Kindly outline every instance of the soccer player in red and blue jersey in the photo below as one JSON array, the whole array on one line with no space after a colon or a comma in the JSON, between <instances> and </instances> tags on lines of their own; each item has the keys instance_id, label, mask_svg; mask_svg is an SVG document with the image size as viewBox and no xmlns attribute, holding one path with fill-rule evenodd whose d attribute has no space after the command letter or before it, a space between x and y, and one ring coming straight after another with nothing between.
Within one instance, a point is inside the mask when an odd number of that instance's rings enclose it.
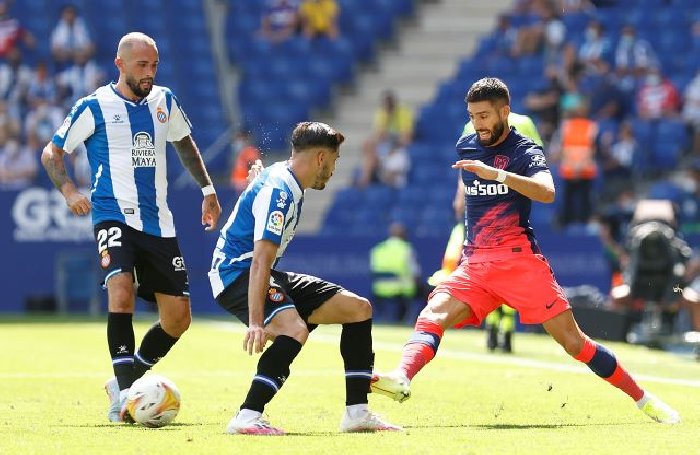
<instances>
[{"instance_id":1,"label":"soccer player in red and blue jersey","mask_svg":"<svg viewBox=\"0 0 700 455\"><path fill-rule=\"evenodd\" d=\"M456 146L459 159L452 168L460 169L466 195L465 233L466 238L462 260L457 269L432 292L416 323L414 333L405 345L399 367L389 375L391 382L380 376L373 379L372 390L402 401L411 396L395 386L399 383L409 384L413 377L435 356L445 329L467 325L479 325L489 313L504 303L519 311L523 323L540 324L571 356L587 365L593 372L630 396L644 413L659 423L676 423L680 421L678 413L655 396L643 390L623 367L611 351L587 337L579 328L573 316L571 308L548 263L541 253L529 222L531 202L553 203L555 196L555 188L541 147L508 126L510 96L507 86L498 78L484 78L473 84L469 90L466 99L469 115L475 127L475 133L462 136Z\"/></svg>"}]
</instances>

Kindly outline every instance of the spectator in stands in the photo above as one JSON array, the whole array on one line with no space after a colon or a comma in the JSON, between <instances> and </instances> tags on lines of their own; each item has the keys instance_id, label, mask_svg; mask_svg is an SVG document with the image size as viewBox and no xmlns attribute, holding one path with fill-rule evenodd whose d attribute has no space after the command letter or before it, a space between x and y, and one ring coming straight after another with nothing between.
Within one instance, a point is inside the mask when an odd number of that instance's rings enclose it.
<instances>
[{"instance_id":1,"label":"spectator in stands","mask_svg":"<svg viewBox=\"0 0 700 455\"><path fill-rule=\"evenodd\" d=\"M408 172L410 171L411 163L409 155L404 147L394 146L389 151L385 158L379 161L380 182L386 185L395 188L402 188L406 186Z\"/></svg>"},{"instance_id":2,"label":"spectator in stands","mask_svg":"<svg viewBox=\"0 0 700 455\"><path fill-rule=\"evenodd\" d=\"M495 38L495 49L498 54L502 56L513 56L516 51L518 36L518 30L512 26L510 15L502 14L498 18L497 27L492 36Z\"/></svg>"},{"instance_id":3,"label":"spectator in stands","mask_svg":"<svg viewBox=\"0 0 700 455\"><path fill-rule=\"evenodd\" d=\"M57 99L57 92L55 83L49 72L48 65L44 62L38 62L35 72L27 90L27 95L28 105L30 109L36 109L40 104L47 103L54 103Z\"/></svg>"},{"instance_id":4,"label":"spectator in stands","mask_svg":"<svg viewBox=\"0 0 700 455\"><path fill-rule=\"evenodd\" d=\"M19 136L21 131L20 123L17 118L12 115L8 109L8 104L4 101L0 100L0 147L5 145L10 140Z\"/></svg>"},{"instance_id":5,"label":"spectator in stands","mask_svg":"<svg viewBox=\"0 0 700 455\"><path fill-rule=\"evenodd\" d=\"M91 94L100 86L104 84L104 74L101 68L96 64L94 60L89 60L86 54L76 55L73 59L73 63L69 66L57 76L58 96L65 108L68 109L81 97Z\"/></svg>"},{"instance_id":6,"label":"spectator in stands","mask_svg":"<svg viewBox=\"0 0 700 455\"><path fill-rule=\"evenodd\" d=\"M698 70L697 74L685 89L682 116L684 120L692 132L693 141L692 142L692 150L696 155L700 156L700 70Z\"/></svg>"},{"instance_id":7,"label":"spectator in stands","mask_svg":"<svg viewBox=\"0 0 700 455\"><path fill-rule=\"evenodd\" d=\"M299 22L297 6L290 0L272 0L267 3L263 13L260 35L264 39L272 43L278 43L286 40L294 36L298 29Z\"/></svg>"},{"instance_id":8,"label":"spectator in stands","mask_svg":"<svg viewBox=\"0 0 700 455\"><path fill-rule=\"evenodd\" d=\"M27 91L33 77L33 73L30 67L22 63L22 56L20 50L16 48L9 52L7 60L0 62L0 100L5 101L8 105L8 109L15 118L20 118L27 104Z\"/></svg>"},{"instance_id":9,"label":"spectator in stands","mask_svg":"<svg viewBox=\"0 0 700 455\"><path fill-rule=\"evenodd\" d=\"M318 37L324 37L334 39L338 38L338 31L337 20L339 13L339 8L336 0L303 0L299 8L299 14L303 35L310 39Z\"/></svg>"},{"instance_id":10,"label":"spectator in stands","mask_svg":"<svg viewBox=\"0 0 700 455\"><path fill-rule=\"evenodd\" d=\"M589 23L585 32L584 40L578 48L577 57L578 61L582 63L586 72L597 72L599 65L603 64L609 58L612 51L612 44L610 40L605 34L605 29L599 21L592 19Z\"/></svg>"},{"instance_id":11,"label":"spectator in stands","mask_svg":"<svg viewBox=\"0 0 700 455\"><path fill-rule=\"evenodd\" d=\"M626 250L624 246L625 237L633 217L636 204L635 194L632 188L628 187L619 192L613 202L602 209L599 214L599 234L603 248L603 252L610 269L610 275L611 289L624 283L622 272L627 263L629 258Z\"/></svg>"},{"instance_id":12,"label":"spectator in stands","mask_svg":"<svg viewBox=\"0 0 700 455\"><path fill-rule=\"evenodd\" d=\"M416 297L417 289L417 283L420 278L420 268L416 258L414 248L408 240L405 227L399 223L392 223L389 230L389 237L372 248L370 252L370 270L372 274L372 285L373 301L382 314L386 315L394 306L398 309L397 314L388 316L389 320L403 322L409 311L412 301Z\"/></svg>"},{"instance_id":13,"label":"spectator in stands","mask_svg":"<svg viewBox=\"0 0 700 455\"><path fill-rule=\"evenodd\" d=\"M38 167L37 162L37 155L33 150L26 146L21 145L19 141L15 139L11 139L5 143L0 152L0 188L5 189L21 189L30 186L33 182L36 176Z\"/></svg>"},{"instance_id":14,"label":"spectator in stands","mask_svg":"<svg viewBox=\"0 0 700 455\"><path fill-rule=\"evenodd\" d=\"M549 65L545 71L545 84L541 89L528 94L525 100L525 105L529 113L532 113L537 120L537 127L545 144L549 144L552 139L553 135L561 120L560 99L564 91L564 87L559 77L557 68L553 65Z\"/></svg>"},{"instance_id":15,"label":"spectator in stands","mask_svg":"<svg viewBox=\"0 0 700 455\"><path fill-rule=\"evenodd\" d=\"M402 148L408 146L413 138L413 113L410 108L399 103L395 94L390 89L382 93L382 104L374 114L374 130L370 138L366 140L363 149L363 163L360 176L357 183L361 188L371 183L379 182L380 162L387 157L390 151L397 147Z\"/></svg>"},{"instance_id":16,"label":"spectator in stands","mask_svg":"<svg viewBox=\"0 0 700 455\"><path fill-rule=\"evenodd\" d=\"M64 120L64 110L47 101L41 100L36 103L34 108L28 112L25 122L26 134L29 141L38 144L46 143L51 140L56 130L60 127Z\"/></svg>"},{"instance_id":17,"label":"spectator in stands","mask_svg":"<svg viewBox=\"0 0 700 455\"><path fill-rule=\"evenodd\" d=\"M16 49L20 40L29 47L34 47L36 40L29 31L22 27L18 19L14 18L9 15L8 1L0 1L0 58L8 57L11 52Z\"/></svg>"},{"instance_id":18,"label":"spectator in stands","mask_svg":"<svg viewBox=\"0 0 700 455\"><path fill-rule=\"evenodd\" d=\"M658 59L650 44L646 41L637 37L635 28L630 25L625 25L615 51L615 68L623 90L631 93L634 89L637 77L643 76L649 68L658 66Z\"/></svg>"},{"instance_id":19,"label":"spectator in stands","mask_svg":"<svg viewBox=\"0 0 700 455\"><path fill-rule=\"evenodd\" d=\"M592 184L598 172L595 157L598 128L596 123L587 117L587 107L584 100L570 106L565 112L559 133L559 143L557 147L552 147L555 152L554 161L559 161L559 174L563 178L564 200L561 207L560 222L563 226L573 223L588 223L592 214Z\"/></svg>"},{"instance_id":20,"label":"spectator in stands","mask_svg":"<svg viewBox=\"0 0 700 455\"><path fill-rule=\"evenodd\" d=\"M252 139L248 131L241 130L235 133L231 146L232 152L232 162L230 180L231 184L239 194L247 187L248 183L247 179L250 168L257 161L262 159L260 151L252 142Z\"/></svg>"},{"instance_id":21,"label":"spectator in stands","mask_svg":"<svg viewBox=\"0 0 700 455\"><path fill-rule=\"evenodd\" d=\"M528 55L543 52L545 57L545 62L553 62L557 58L563 44L566 32L564 25L559 16L555 4L552 0L535 0L533 6L537 19L533 24L521 27L516 48L516 55Z\"/></svg>"},{"instance_id":22,"label":"spectator in stands","mask_svg":"<svg viewBox=\"0 0 700 455\"><path fill-rule=\"evenodd\" d=\"M677 117L680 109L680 97L677 89L671 82L662 75L660 69L654 67L649 69L643 83L640 87L638 92L637 99L638 114L640 118L647 119L656 119L673 117Z\"/></svg>"},{"instance_id":23,"label":"spectator in stands","mask_svg":"<svg viewBox=\"0 0 700 455\"><path fill-rule=\"evenodd\" d=\"M618 134L618 137L614 137L612 132L608 131L601 137L600 142L601 150L600 157L600 161L603 177L603 192L602 199L607 200L614 199L618 193L634 186L633 173L633 168L635 157L639 152L638 144L635 138L631 123L627 121L621 124Z\"/></svg>"},{"instance_id":24,"label":"spectator in stands","mask_svg":"<svg viewBox=\"0 0 700 455\"><path fill-rule=\"evenodd\" d=\"M82 17L79 17L76 7L72 5L65 5L61 11L61 16L51 35L51 50L54 61L62 68L76 60L87 62L94 52L95 47L92 41L87 27Z\"/></svg>"},{"instance_id":25,"label":"spectator in stands","mask_svg":"<svg viewBox=\"0 0 700 455\"><path fill-rule=\"evenodd\" d=\"M586 87L582 90L586 98L590 101L589 110L589 116L596 121L612 120L616 122L621 122L625 117L628 111L628 103L623 92L619 88L615 77L611 70L610 64L605 61L600 61L597 65L595 73L584 73L581 85Z\"/></svg>"},{"instance_id":26,"label":"spectator in stands","mask_svg":"<svg viewBox=\"0 0 700 455\"><path fill-rule=\"evenodd\" d=\"M679 205L680 211L679 215L681 227L681 231L686 234L700 234L700 158L694 158L689 164L686 174L687 176L683 185L683 193Z\"/></svg>"}]
</instances>

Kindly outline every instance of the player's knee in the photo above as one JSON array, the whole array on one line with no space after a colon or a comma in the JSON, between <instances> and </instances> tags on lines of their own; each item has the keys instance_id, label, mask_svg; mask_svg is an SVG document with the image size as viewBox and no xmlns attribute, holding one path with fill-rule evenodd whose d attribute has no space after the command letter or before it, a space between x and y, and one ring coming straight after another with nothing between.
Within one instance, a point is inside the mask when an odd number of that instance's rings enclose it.
<instances>
[{"instance_id":1,"label":"player's knee","mask_svg":"<svg viewBox=\"0 0 700 455\"><path fill-rule=\"evenodd\" d=\"M178 337L185 333L189 328L191 324L191 315L188 311L187 313L179 315L175 320L173 326L173 332L175 332L174 336Z\"/></svg>"},{"instance_id":2,"label":"player's knee","mask_svg":"<svg viewBox=\"0 0 700 455\"><path fill-rule=\"evenodd\" d=\"M304 345L308 338L309 332L306 324L303 320L299 319L287 324L286 324L282 331L277 335L285 335L290 337L294 339L300 343L300 344Z\"/></svg>"},{"instance_id":3,"label":"player's knee","mask_svg":"<svg viewBox=\"0 0 700 455\"><path fill-rule=\"evenodd\" d=\"M130 282L124 282L122 283L112 283L109 287L109 311L114 312L134 312L135 296L133 286Z\"/></svg>"},{"instance_id":4,"label":"player's knee","mask_svg":"<svg viewBox=\"0 0 700 455\"><path fill-rule=\"evenodd\" d=\"M361 297L357 297L357 298L353 300L352 314L351 315L352 320L347 322L359 322L364 321L372 317L372 307L369 301L365 298Z\"/></svg>"},{"instance_id":5,"label":"player's knee","mask_svg":"<svg viewBox=\"0 0 700 455\"><path fill-rule=\"evenodd\" d=\"M576 336L573 334L567 334L563 339L557 340L569 355L576 357L581 351L583 347L584 342L583 338Z\"/></svg>"}]
</instances>

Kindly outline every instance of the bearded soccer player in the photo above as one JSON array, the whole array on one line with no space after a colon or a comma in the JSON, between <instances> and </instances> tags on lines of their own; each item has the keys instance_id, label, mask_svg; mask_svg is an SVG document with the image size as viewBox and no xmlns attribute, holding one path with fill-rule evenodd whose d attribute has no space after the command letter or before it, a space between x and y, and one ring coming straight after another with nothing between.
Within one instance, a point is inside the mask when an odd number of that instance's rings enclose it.
<instances>
[{"instance_id":1,"label":"bearded soccer player","mask_svg":"<svg viewBox=\"0 0 700 455\"><path fill-rule=\"evenodd\" d=\"M671 424L681 421L678 413L659 399L640 387L611 351L587 337L578 327L563 291L556 281L548 263L541 253L528 219L532 200L552 204L555 196L554 184L541 147L509 126L507 119L510 111L508 89L500 79L484 78L473 84L466 97L467 107L476 132L460 137L456 147L459 159L452 167L460 170L465 187L467 213L465 228L467 241L459 267L431 293L427 305L418 317L413 335L404 347L399 367L388 375L373 378L372 390L402 401L410 397L397 384L407 385L436 354L444 331L449 328L480 324L485 317L503 302L519 311L523 323L540 324L572 357L585 364L597 375L627 394L643 412L657 422Z\"/></svg>"},{"instance_id":2,"label":"bearded soccer player","mask_svg":"<svg viewBox=\"0 0 700 455\"><path fill-rule=\"evenodd\" d=\"M238 412L228 423L226 430L228 434L283 435L285 431L271 425L262 414L266 405L271 401L290 375L290 367L313 329L319 324L341 324L340 349L345 368L346 408L339 427L342 432L398 431L402 428L384 421L368 409L368 396L372 374L372 308L367 300L337 285L313 276L279 270L276 265L293 237L300 218L306 189L323 190L333 173L345 137L328 125L320 122L302 122L292 131L292 152L289 160L275 163L260 173L240 196L229 219L222 229L213 256L212 267L209 275L213 293L219 305L248 326L242 347L250 354L261 353L256 372L246 397ZM260 165L256 164L249 175L255 176ZM273 342L262 352L267 341Z\"/></svg>"},{"instance_id":3,"label":"bearded soccer player","mask_svg":"<svg viewBox=\"0 0 700 455\"><path fill-rule=\"evenodd\" d=\"M130 418L125 412L125 400L131 384L163 358L188 328L191 320L188 279L167 200L166 142L172 142L182 162L201 188L203 195L201 223L210 231L216 227L221 210L213 186L191 133L191 126L177 99L169 88L153 85L159 59L155 41L144 34L135 32L125 35L119 42L115 64L119 70L119 81L99 88L92 94L79 100L42 154L42 162L55 186L63 195L73 215L84 216L91 212L98 252L108 296L107 339L115 377L104 385L110 400L108 419L115 423ZM92 172L90 199L80 193L65 171L64 154L71 153L81 143L85 143ZM136 295L157 304L160 318L145 335L137 352L132 322Z\"/></svg>"}]
</instances>

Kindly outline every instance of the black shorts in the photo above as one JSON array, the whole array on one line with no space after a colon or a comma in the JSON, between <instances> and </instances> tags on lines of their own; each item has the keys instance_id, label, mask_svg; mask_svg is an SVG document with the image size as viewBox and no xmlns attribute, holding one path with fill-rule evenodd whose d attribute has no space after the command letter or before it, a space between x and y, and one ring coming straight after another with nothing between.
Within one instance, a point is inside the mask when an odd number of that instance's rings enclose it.
<instances>
[{"instance_id":1,"label":"black shorts","mask_svg":"<svg viewBox=\"0 0 700 455\"><path fill-rule=\"evenodd\" d=\"M94 226L94 234L97 242L100 265L103 271L103 283L105 287L110 277L119 273L128 272L132 274L137 285L137 296L155 303L155 293L160 293L168 295L189 297L189 289L188 278L183 258L176 237L168 238L154 236L137 230L118 221L105 221Z\"/></svg>"},{"instance_id":2,"label":"black shorts","mask_svg":"<svg viewBox=\"0 0 700 455\"><path fill-rule=\"evenodd\" d=\"M264 325L267 325L278 312L290 308L295 308L298 313L307 324L309 330L313 330L316 326L308 323L308 318L314 311L339 292L345 290L340 286L323 280L314 276L271 270L270 285L267 293L264 310ZM245 271L216 298L219 305L232 314L245 324L249 323L248 301L249 271Z\"/></svg>"}]
</instances>

